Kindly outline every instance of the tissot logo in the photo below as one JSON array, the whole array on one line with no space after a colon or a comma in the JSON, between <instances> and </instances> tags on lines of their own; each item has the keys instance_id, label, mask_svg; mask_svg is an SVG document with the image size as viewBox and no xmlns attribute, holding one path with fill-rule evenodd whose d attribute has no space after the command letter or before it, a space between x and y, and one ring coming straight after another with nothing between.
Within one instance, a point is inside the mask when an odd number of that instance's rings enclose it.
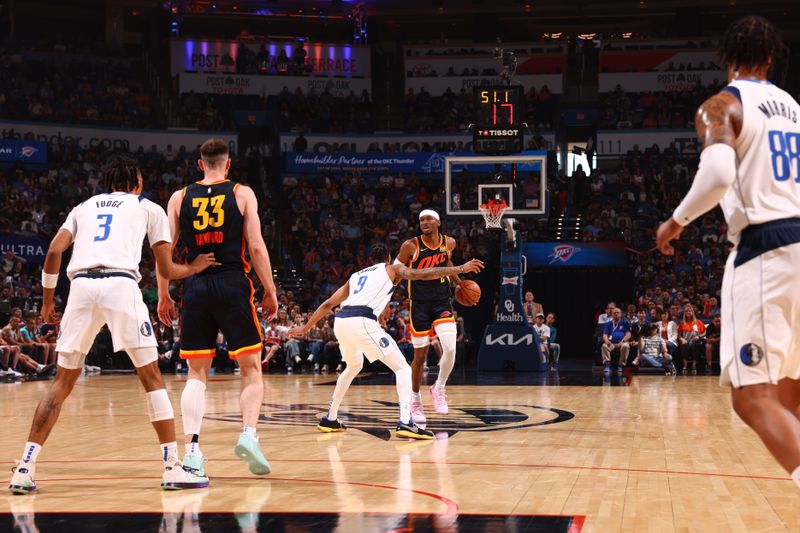
<instances>
[{"instance_id":1,"label":"tissot logo","mask_svg":"<svg viewBox=\"0 0 800 533\"><path fill-rule=\"evenodd\" d=\"M427 427L435 433L444 432L451 436L461 432L479 432L509 430L560 423L573 419L575 415L568 411L547 407L531 405L506 405L496 408L482 404L473 406L467 405L455 407L451 404L449 414L445 416L435 416L430 419ZM397 423L398 408L396 403L373 400L361 405L351 405L348 411L340 409L339 416L352 430L361 431L383 440L389 440ZM328 404L265 404L258 422L271 425L304 427L312 430L328 409ZM241 415L237 413L206 415L208 419L241 424Z\"/></svg>"},{"instance_id":2,"label":"tissot logo","mask_svg":"<svg viewBox=\"0 0 800 533\"><path fill-rule=\"evenodd\" d=\"M496 337L490 334L486 336L485 343L487 346L496 345L506 346L529 345L534 343L533 336L532 334L527 334L516 338L511 332L506 334L503 334Z\"/></svg>"}]
</instances>

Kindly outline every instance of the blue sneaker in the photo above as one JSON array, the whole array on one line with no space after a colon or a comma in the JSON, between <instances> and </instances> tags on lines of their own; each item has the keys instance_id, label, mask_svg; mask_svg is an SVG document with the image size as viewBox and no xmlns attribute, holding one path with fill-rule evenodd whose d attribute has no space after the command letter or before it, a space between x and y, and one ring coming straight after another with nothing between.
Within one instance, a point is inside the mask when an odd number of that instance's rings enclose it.
<instances>
[{"instance_id":1,"label":"blue sneaker","mask_svg":"<svg viewBox=\"0 0 800 533\"><path fill-rule=\"evenodd\" d=\"M182 463L184 469L196 476L201 477L207 477L204 466L206 459L202 454L186 453L184 456Z\"/></svg>"},{"instance_id":2,"label":"blue sneaker","mask_svg":"<svg viewBox=\"0 0 800 533\"><path fill-rule=\"evenodd\" d=\"M271 468L269 463L259 448L258 439L253 437L246 433L242 433L234 450L236 456L240 458L246 462L251 473L258 475L265 475L271 473Z\"/></svg>"},{"instance_id":3,"label":"blue sneaker","mask_svg":"<svg viewBox=\"0 0 800 533\"><path fill-rule=\"evenodd\" d=\"M604 365L603 372L606 374L610 374L611 370L611 368L610 363L605 363Z\"/></svg>"}]
</instances>

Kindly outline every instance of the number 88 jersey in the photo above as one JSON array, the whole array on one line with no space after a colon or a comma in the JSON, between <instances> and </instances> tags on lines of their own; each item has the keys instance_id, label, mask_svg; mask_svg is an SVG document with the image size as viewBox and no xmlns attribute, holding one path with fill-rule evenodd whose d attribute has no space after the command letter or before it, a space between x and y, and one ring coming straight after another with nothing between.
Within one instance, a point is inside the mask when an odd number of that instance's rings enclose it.
<instances>
[{"instance_id":1,"label":"number 88 jersey","mask_svg":"<svg viewBox=\"0 0 800 533\"><path fill-rule=\"evenodd\" d=\"M743 111L741 131L736 139L737 175L734 184L728 191L720 204L728 224L728 232L731 242L738 244L741 231L748 226L785 218L800 217L800 121L800 106L789 94L767 81L748 79L736 79L722 90L740 99Z\"/></svg>"},{"instance_id":2,"label":"number 88 jersey","mask_svg":"<svg viewBox=\"0 0 800 533\"><path fill-rule=\"evenodd\" d=\"M249 272L249 267L244 258L244 245L243 230L244 218L238 206L235 194L239 185L226 179L212 184L195 183L184 188L179 217L182 240L188 250L187 261L191 262L199 254L214 253L216 261L222 264L216 267L210 267L201 274L235 270Z\"/></svg>"}]
</instances>

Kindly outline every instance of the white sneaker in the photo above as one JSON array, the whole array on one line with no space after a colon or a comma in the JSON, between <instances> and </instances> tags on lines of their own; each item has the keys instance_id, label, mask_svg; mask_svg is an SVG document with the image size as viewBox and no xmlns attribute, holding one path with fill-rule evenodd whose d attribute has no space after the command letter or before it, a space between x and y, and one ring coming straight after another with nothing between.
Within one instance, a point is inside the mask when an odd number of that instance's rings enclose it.
<instances>
[{"instance_id":1,"label":"white sneaker","mask_svg":"<svg viewBox=\"0 0 800 533\"><path fill-rule=\"evenodd\" d=\"M91 365L87 365L88 368L90 372L96 372L98 373L102 371L101 367Z\"/></svg>"},{"instance_id":2,"label":"white sneaker","mask_svg":"<svg viewBox=\"0 0 800 533\"><path fill-rule=\"evenodd\" d=\"M38 489L33 478L35 471L35 465L30 463L22 464L17 460L17 465L12 469L13 473L11 480L8 487L9 491L15 494L28 494Z\"/></svg>"},{"instance_id":3,"label":"white sneaker","mask_svg":"<svg viewBox=\"0 0 800 533\"><path fill-rule=\"evenodd\" d=\"M161 488L164 490L178 490L209 487L209 478L195 475L184 470L180 462L177 462L170 466L166 466L163 473Z\"/></svg>"},{"instance_id":4,"label":"white sneaker","mask_svg":"<svg viewBox=\"0 0 800 533\"><path fill-rule=\"evenodd\" d=\"M10 369L9 371L13 377L17 378L21 378L25 375L13 369Z\"/></svg>"},{"instance_id":5,"label":"white sneaker","mask_svg":"<svg viewBox=\"0 0 800 533\"><path fill-rule=\"evenodd\" d=\"M421 399L416 399L412 398L411 403L411 415L412 421L418 425L423 428L427 421L422 404Z\"/></svg>"}]
</instances>

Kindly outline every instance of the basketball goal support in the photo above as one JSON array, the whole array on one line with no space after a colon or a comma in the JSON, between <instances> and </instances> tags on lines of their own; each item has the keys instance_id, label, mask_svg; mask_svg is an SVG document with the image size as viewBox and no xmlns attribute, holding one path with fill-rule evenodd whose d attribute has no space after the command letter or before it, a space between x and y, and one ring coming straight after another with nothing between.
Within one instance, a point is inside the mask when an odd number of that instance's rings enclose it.
<instances>
[{"instance_id":1,"label":"basketball goal support","mask_svg":"<svg viewBox=\"0 0 800 533\"><path fill-rule=\"evenodd\" d=\"M478 355L478 370L499 371L511 369L518 371L546 371L549 365L544 351L532 325L528 321L523 307L524 277L527 268L524 247L514 226L516 217L533 219L547 216L547 153L540 151L530 151L523 154L504 156L449 156L445 158L445 206L447 215L457 217L483 217L488 231L496 231L500 240L499 296L491 320L484 330ZM493 294L487 289L484 294Z\"/></svg>"},{"instance_id":2,"label":"basketball goal support","mask_svg":"<svg viewBox=\"0 0 800 533\"><path fill-rule=\"evenodd\" d=\"M513 228L513 221L505 225L506 233L502 236L504 243L501 253L500 273L501 277L499 296L492 323L485 327L478 355L478 371L499 371L512 369L518 371L547 371L548 361L539 339L532 325L528 322L523 305L524 277L526 273L527 262L524 251ZM509 246L512 241L518 245Z\"/></svg>"}]
</instances>

